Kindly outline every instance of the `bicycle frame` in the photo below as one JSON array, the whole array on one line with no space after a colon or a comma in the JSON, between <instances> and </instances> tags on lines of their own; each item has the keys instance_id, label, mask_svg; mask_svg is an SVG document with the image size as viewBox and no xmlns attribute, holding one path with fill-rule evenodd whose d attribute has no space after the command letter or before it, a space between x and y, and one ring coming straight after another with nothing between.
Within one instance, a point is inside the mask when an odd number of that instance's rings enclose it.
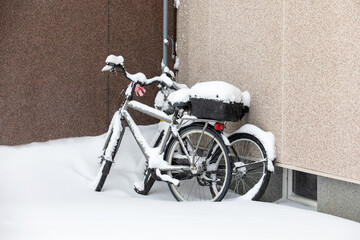
<instances>
[{"instance_id":1,"label":"bicycle frame","mask_svg":"<svg viewBox=\"0 0 360 240\"><path fill-rule=\"evenodd\" d=\"M101 158L101 167L94 182L96 191L101 191L120 145L127 125L146 159L146 165L143 182L134 183L134 189L137 193L145 195L149 192L155 181L163 181L168 183L170 190L176 199L180 201L185 201L189 199L190 193L194 195L194 199L198 199L193 193L203 192L203 197L216 201L223 199L232 181L231 176L236 174L235 183L238 191L238 181L243 181L244 188L246 173L253 170L247 168L257 164L262 165L267 162L269 167L268 158L254 159L255 162L246 162L248 156L243 161L237 153L227 137L222 132L223 126L216 123L213 128L208 126L209 122L219 122L218 120L200 119L190 115L189 100L186 96L187 92L178 92L180 95L171 95L167 104L174 107L175 113L171 115L133 100L133 93L142 95L145 91L143 87L154 83L160 86L165 100L171 91L181 89L180 85L172 81L171 73L166 67L163 74L149 79L142 73L130 74L124 69L124 60L122 56L109 55L106 60L106 65L102 71L116 72L116 68L120 68L130 83L126 90L124 103L114 115L110 124ZM163 121L166 125L166 129L161 129L153 147L150 147L128 111L129 108ZM265 165L262 177L252 188L255 195L252 199L259 199L263 193L269 180L268 170ZM264 157L264 148L256 136L248 135L253 137L233 135L232 141L252 141L257 147L260 152ZM230 154L229 147L233 148L237 162L233 162L233 158ZM206 197L202 187L210 187L210 192ZM192 192L195 183L199 188ZM179 186L180 182L185 183L184 187ZM260 190L256 188L262 181ZM187 195L184 199L183 193ZM224 124L224 120L219 123ZM192 122L201 122L195 124Z\"/></svg>"},{"instance_id":2,"label":"bicycle frame","mask_svg":"<svg viewBox=\"0 0 360 240\"><path fill-rule=\"evenodd\" d=\"M178 170L189 171L196 173L197 171L194 160L190 155L184 144L183 140L178 135L178 130L184 121L191 120L197 120L196 118L188 116L184 116L179 119L176 118L176 113L172 116L168 115L165 113L156 109L134 100L131 99L134 92L135 83L130 83L126 92L125 102L119 110L119 114L115 114L113 118L119 118L123 127L125 122L127 124L130 130L147 161L150 168L155 168L161 171L171 171ZM128 111L128 108L130 108L150 116L168 123L168 128L166 129L164 137L161 142L160 147L155 148L151 148L141 133L139 128ZM178 140L184 152L190 163L190 166L171 166L164 162L161 156L164 152L167 144L171 136L176 137ZM119 136L118 139L112 139L117 141L117 145L120 145L125 128L122 127L120 134L113 134L109 135L110 139ZM155 156L160 157L161 164L154 166L154 154L154 150L158 152ZM205 120L203 131L204 132L210 120ZM109 150L116 151L118 147ZM172 180L167 179L166 181L173 183ZM199 145L198 143L195 150L196 152ZM200 119L203 123L204 119ZM200 137L199 142L200 142L202 137ZM103 150L107 152L107 149Z\"/></svg>"},{"instance_id":3,"label":"bicycle frame","mask_svg":"<svg viewBox=\"0 0 360 240\"><path fill-rule=\"evenodd\" d=\"M212 142L216 137L208 125L212 120L197 119L196 117L187 115L187 106L186 102L182 105L174 104L174 114L169 115L164 112L134 100L133 99L133 93L141 93L142 87L156 83L160 85L163 92L169 89L179 89L179 86L173 82L166 72L160 76L147 79L145 75L141 73L131 74L126 71L123 64L124 60L121 56L117 56L109 55L106 60L106 66L102 69L105 71L115 72L116 68L120 68L123 73L130 82L125 92L125 101L113 117L107 135L107 139L103 149L103 154L101 157L102 166L97 177L98 181L95 190L100 191L105 181L120 145L124 134L126 123L129 128L143 154L146 159L146 165L143 184L137 183L134 185L134 189L137 193L146 195L149 191L155 181L163 181L175 186L179 186L181 180L173 176L173 172L186 172L185 175L193 177L198 177L203 176L205 182L209 178L205 175L204 166L205 162L195 159L198 152L203 149L201 143L205 136L213 136ZM156 147L150 147L128 111L129 107L130 108L160 120L166 123L168 127L164 130L163 139L159 138L160 144L156 144ZM180 136L179 131L183 131L181 127L185 127L189 121L201 121L201 127L195 126L199 130L200 135L194 143L187 137L183 139ZM176 143L181 150L184 159L188 160L182 164L174 164L170 161L165 161L168 156L164 156L164 154L173 154L173 152L167 152L169 142L173 147ZM218 137L222 143L223 149L226 153L226 142L222 133L223 141ZM228 153L225 158L226 166L230 165ZM213 168L217 166L219 160L224 158L219 158L216 163L211 163ZM217 197L222 198L226 191L222 191ZM212 179L212 185L216 187L215 179ZM210 158L205 161L210 164ZM212 175L214 170L208 171ZM228 176L226 182L230 181ZM217 190L212 191L217 192Z\"/></svg>"}]
</instances>

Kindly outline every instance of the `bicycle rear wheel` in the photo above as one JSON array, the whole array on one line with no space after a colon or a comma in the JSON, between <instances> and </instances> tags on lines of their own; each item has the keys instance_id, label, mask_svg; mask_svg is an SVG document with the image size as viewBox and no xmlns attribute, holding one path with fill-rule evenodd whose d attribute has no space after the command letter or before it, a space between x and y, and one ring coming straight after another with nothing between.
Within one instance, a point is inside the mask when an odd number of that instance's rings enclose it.
<instances>
[{"instance_id":1,"label":"bicycle rear wheel","mask_svg":"<svg viewBox=\"0 0 360 240\"><path fill-rule=\"evenodd\" d=\"M183 141L186 149L190 156L194 161L194 165L191 166L190 162L185 153L185 152L177 138L172 139L168 145L166 152L166 160L169 165L178 166L180 165L185 166L192 167L193 171L187 170L168 171L168 175L180 181L180 186L169 184L170 191L177 201L221 201L224 197L230 184L231 178L231 168L229 152L220 135L215 131L209 127L204 129L204 125L191 125L180 130L179 135Z\"/></svg>"},{"instance_id":2,"label":"bicycle rear wheel","mask_svg":"<svg viewBox=\"0 0 360 240\"><path fill-rule=\"evenodd\" d=\"M263 195L269 182L271 173L267 167L268 160L267 158L267 154L263 145L260 140L251 134L243 133L237 133L232 135L228 138L230 142L230 150L231 158L233 162L232 177L231 183L225 199L240 197L253 200L259 200Z\"/></svg>"}]
</instances>

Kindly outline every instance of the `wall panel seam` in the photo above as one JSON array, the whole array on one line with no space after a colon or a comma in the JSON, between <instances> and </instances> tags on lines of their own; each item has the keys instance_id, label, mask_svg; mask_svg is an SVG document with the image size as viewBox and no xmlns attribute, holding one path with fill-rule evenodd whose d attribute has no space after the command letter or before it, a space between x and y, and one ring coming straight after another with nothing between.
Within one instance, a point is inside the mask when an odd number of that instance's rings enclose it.
<instances>
[{"instance_id":1,"label":"wall panel seam","mask_svg":"<svg viewBox=\"0 0 360 240\"><path fill-rule=\"evenodd\" d=\"M210 44L209 42L210 47L209 51L210 55L209 58L210 56L210 67L209 65L210 69L210 78L212 78L213 74L212 73L212 68L213 70L212 65L212 0L210 2L210 15L209 13L210 19L209 23L210 27ZM214 79L209 79L209 80L213 80Z\"/></svg>"},{"instance_id":2,"label":"wall panel seam","mask_svg":"<svg viewBox=\"0 0 360 240\"><path fill-rule=\"evenodd\" d=\"M111 124L110 123L110 76L111 75L107 74L107 97L106 95L107 105L106 113L107 121L107 125ZM108 5L107 11L108 15L107 22L107 55L111 54L110 53L110 0L107 0L107 7Z\"/></svg>"},{"instance_id":3,"label":"wall panel seam","mask_svg":"<svg viewBox=\"0 0 360 240\"><path fill-rule=\"evenodd\" d=\"M284 149L284 92L285 72L285 0L283 0L282 3L282 62L282 66L281 93L282 97L281 95L281 155L283 159L285 158Z\"/></svg>"}]
</instances>

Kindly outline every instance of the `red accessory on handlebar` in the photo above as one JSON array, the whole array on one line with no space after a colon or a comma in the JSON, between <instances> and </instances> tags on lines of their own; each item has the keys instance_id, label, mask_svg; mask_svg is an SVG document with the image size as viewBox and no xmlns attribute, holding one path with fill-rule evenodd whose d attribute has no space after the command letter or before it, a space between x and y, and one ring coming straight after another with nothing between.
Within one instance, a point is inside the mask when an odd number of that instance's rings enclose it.
<instances>
[{"instance_id":1,"label":"red accessory on handlebar","mask_svg":"<svg viewBox=\"0 0 360 240\"><path fill-rule=\"evenodd\" d=\"M142 97L146 92L145 88L141 87L138 83L135 87L135 92L137 97L138 96Z\"/></svg>"}]
</instances>

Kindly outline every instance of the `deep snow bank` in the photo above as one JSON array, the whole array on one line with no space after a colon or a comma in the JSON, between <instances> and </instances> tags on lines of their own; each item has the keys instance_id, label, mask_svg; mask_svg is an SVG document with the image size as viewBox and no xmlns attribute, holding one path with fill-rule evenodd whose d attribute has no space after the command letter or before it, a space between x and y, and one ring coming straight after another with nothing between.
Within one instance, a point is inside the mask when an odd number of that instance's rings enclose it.
<instances>
[{"instance_id":1,"label":"deep snow bank","mask_svg":"<svg viewBox=\"0 0 360 240\"><path fill-rule=\"evenodd\" d=\"M142 177L142 154L127 130L114 167L102 192L98 193L91 190L87 185L95 176L99 166L97 157L100 153L105 136L73 138L13 147L0 146L0 240L77 239L185 239L183 238L220 239L226 237L257 239L357 239L360 234L360 224L320 213L274 204L239 200L216 203L181 203L175 202L165 183L157 183L148 196L137 195L133 190L133 183ZM151 139L157 129L156 125L142 127L147 139Z\"/></svg>"}]
</instances>

